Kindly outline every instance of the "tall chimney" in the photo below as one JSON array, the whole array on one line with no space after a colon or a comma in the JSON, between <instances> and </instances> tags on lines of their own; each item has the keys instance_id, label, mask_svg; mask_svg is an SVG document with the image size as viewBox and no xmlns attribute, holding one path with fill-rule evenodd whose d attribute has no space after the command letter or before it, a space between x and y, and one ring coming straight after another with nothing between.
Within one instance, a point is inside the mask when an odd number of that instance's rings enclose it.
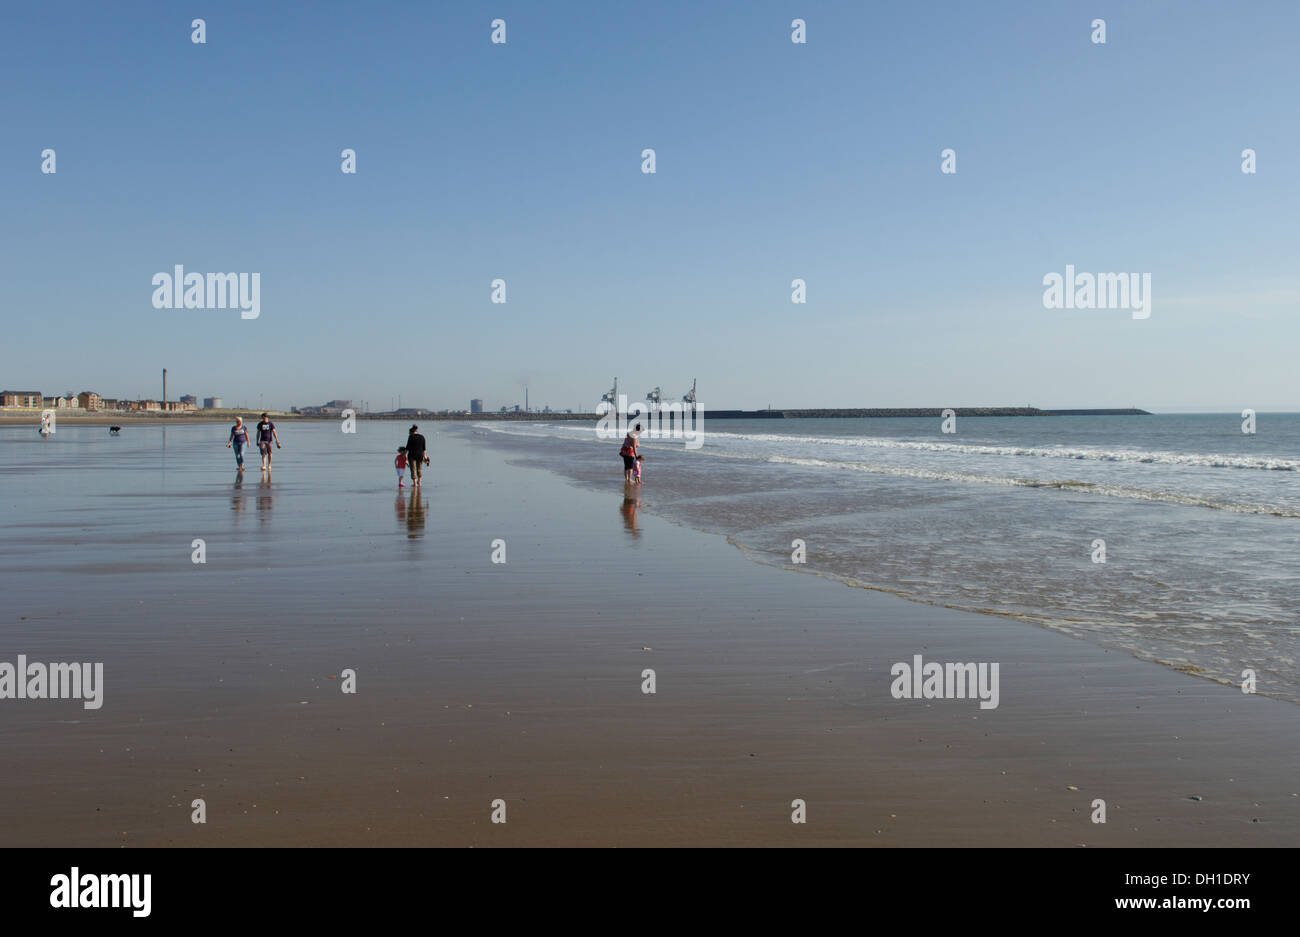
<instances>
[{"instance_id":1,"label":"tall chimney","mask_svg":"<svg viewBox=\"0 0 1300 937\"><path fill-rule=\"evenodd\" d=\"M162 409L166 410L167 392L167 370L165 367L162 371L163 384L162 393L162 401L163 405Z\"/></svg>"}]
</instances>

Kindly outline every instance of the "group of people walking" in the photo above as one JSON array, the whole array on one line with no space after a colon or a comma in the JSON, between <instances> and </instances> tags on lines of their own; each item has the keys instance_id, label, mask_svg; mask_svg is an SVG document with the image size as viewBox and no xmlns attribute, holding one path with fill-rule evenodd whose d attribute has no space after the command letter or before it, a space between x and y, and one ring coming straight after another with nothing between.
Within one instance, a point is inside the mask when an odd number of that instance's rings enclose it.
<instances>
[{"instance_id":1,"label":"group of people walking","mask_svg":"<svg viewBox=\"0 0 1300 937\"><path fill-rule=\"evenodd\" d=\"M394 462L400 487L405 487L405 479L408 473L414 487L421 487L424 466L430 464L425 437L418 432L418 426L412 425L409 430L406 444L399 448ZM256 428L256 440L261 460L261 471L270 473L274 448L282 448L275 425L264 412ZM226 447L233 449L239 473L244 472L244 450L250 446L250 434L241 417L236 417L236 421L229 434Z\"/></svg>"},{"instance_id":2,"label":"group of people walking","mask_svg":"<svg viewBox=\"0 0 1300 937\"><path fill-rule=\"evenodd\" d=\"M394 463L399 486L404 488L408 471L413 487L421 487L424 466L430 464L425 437L419 433L417 425L411 425L405 445L398 448ZM643 455L639 453L639 437L642 427L639 423L627 432L620 451L624 466L625 484L641 485ZM275 425L265 412L256 426L256 439L261 461L261 471L270 473L274 448L282 448ZM237 417L225 447L233 449L239 473L244 471L244 451L250 444L249 432L241 416Z\"/></svg>"},{"instance_id":3,"label":"group of people walking","mask_svg":"<svg viewBox=\"0 0 1300 937\"><path fill-rule=\"evenodd\" d=\"M258 447L261 458L261 471L270 473L272 460L272 444L277 448L282 448L276 430L276 426L269 418L267 413L262 413L260 422L256 426ZM249 446L249 434L241 416L236 418L236 423L231 429L226 448L233 448L238 472L244 472L244 449Z\"/></svg>"}]
</instances>

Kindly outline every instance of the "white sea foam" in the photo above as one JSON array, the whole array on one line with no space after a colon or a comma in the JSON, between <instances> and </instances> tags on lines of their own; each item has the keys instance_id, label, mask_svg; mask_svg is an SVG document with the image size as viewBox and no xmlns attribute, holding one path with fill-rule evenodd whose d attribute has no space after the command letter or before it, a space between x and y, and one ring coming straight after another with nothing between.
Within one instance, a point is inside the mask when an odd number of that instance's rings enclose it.
<instances>
[{"instance_id":1,"label":"white sea foam","mask_svg":"<svg viewBox=\"0 0 1300 937\"><path fill-rule=\"evenodd\" d=\"M700 452L709 456L823 469L838 469L905 478L1003 486L1072 490L1100 496L1175 504L1248 514L1284 517L1300 517L1295 506L1216 497L1202 492L1176 492L1160 488L1051 477L1028 477L987 472L768 453L714 445ZM1118 463L1154 463L1197 467L1296 470L1300 465L1296 460L1212 455L1193 455L1164 451L978 445L860 437L846 438L772 434L711 433L709 438L784 445L788 448L799 446L834 445L847 447L851 453L866 448L960 454L991 457L1031 456ZM475 427L507 435L546 438L596 439L593 428L584 425L481 423Z\"/></svg>"},{"instance_id":2,"label":"white sea foam","mask_svg":"<svg viewBox=\"0 0 1300 937\"><path fill-rule=\"evenodd\" d=\"M1117 448L972 444L882 437L832 437L767 433L735 433L711 430L707 437L714 442L730 440L803 446L829 446L946 453L984 457L1008 457L1047 458L1103 462L1178 465L1198 467L1300 472L1300 460L1266 456L1254 456ZM574 438L595 438L595 428L582 423L528 424L535 430L531 432L518 429L519 424L485 423L474 427L512 435L551 436L566 436Z\"/></svg>"},{"instance_id":3,"label":"white sea foam","mask_svg":"<svg viewBox=\"0 0 1300 937\"><path fill-rule=\"evenodd\" d=\"M1277 458L1177 452L1164 450L1107 449L1088 447L1050 447L981 445L874 437L830 437L710 432L710 439L732 439L759 442L907 450L995 457L1030 457L1084 460L1185 465L1202 467L1292 471L1300 470L1300 460Z\"/></svg>"}]
</instances>

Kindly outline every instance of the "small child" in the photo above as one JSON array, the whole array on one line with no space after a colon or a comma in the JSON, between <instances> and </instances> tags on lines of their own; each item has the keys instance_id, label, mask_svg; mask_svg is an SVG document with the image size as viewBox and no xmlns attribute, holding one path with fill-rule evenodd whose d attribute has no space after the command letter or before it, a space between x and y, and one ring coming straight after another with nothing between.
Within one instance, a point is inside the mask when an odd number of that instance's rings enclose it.
<instances>
[{"instance_id":1,"label":"small child","mask_svg":"<svg viewBox=\"0 0 1300 937\"><path fill-rule=\"evenodd\" d=\"M404 446L398 448L395 460L395 465L399 484L399 488L404 486L404 479L408 463L407 450Z\"/></svg>"},{"instance_id":2,"label":"small child","mask_svg":"<svg viewBox=\"0 0 1300 937\"><path fill-rule=\"evenodd\" d=\"M637 485L642 484L642 464L644 457L643 455L637 455L635 459L634 476Z\"/></svg>"}]
</instances>

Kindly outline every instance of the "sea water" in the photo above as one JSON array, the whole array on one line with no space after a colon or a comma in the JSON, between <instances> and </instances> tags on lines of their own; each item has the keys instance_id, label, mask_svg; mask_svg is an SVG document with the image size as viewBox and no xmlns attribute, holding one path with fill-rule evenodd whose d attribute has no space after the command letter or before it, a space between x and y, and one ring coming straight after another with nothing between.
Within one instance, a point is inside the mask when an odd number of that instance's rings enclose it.
<instances>
[{"instance_id":1,"label":"sea water","mask_svg":"<svg viewBox=\"0 0 1300 937\"><path fill-rule=\"evenodd\" d=\"M643 508L725 536L756 559L935 604L1008 615L1214 679L1240 684L1244 670L1255 671L1259 691L1300 702L1297 650L1300 636L1300 415L1262 413L1253 434L1244 434L1238 414L958 418L956 433L944 434L939 419L706 419L704 444L696 451L673 439L645 440ZM466 429L527 455L526 464L553 469L583 484L622 491L618 442L600 441L588 423L482 421ZM798 563L796 540L805 543L806 562Z\"/></svg>"}]
</instances>

